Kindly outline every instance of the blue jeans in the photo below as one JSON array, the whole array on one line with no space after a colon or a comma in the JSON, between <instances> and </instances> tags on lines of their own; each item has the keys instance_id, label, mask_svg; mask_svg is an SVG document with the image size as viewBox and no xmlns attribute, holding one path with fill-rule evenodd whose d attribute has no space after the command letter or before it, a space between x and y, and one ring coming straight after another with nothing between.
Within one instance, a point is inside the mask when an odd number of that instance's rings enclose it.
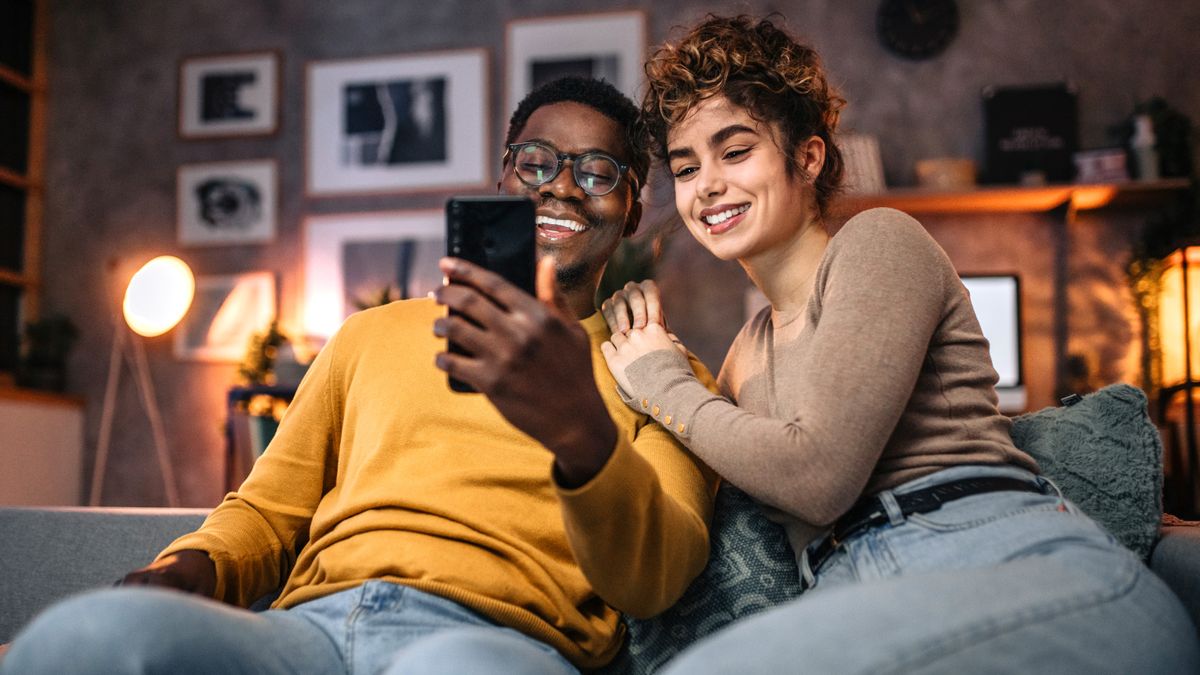
<instances>
[{"instance_id":1,"label":"blue jeans","mask_svg":"<svg viewBox=\"0 0 1200 675\"><path fill-rule=\"evenodd\" d=\"M505 627L501 627L454 602L393 583L372 580L359 587L307 602L290 609L254 613L174 591L142 588L120 588L86 593L59 603L40 615L18 636L0 666L3 675L167 673L261 674L336 673L356 674L497 673L577 674L578 670L550 646Z\"/></svg>"},{"instance_id":2,"label":"blue jeans","mask_svg":"<svg viewBox=\"0 0 1200 675\"><path fill-rule=\"evenodd\" d=\"M815 573L815 586L793 601L737 623L691 647L672 662L666 673L1018 673L1200 673L1200 657L1194 627L1177 598L1139 559L1058 494L1048 482L1017 468L962 466L912 481L890 492L899 494L949 481L978 476L1011 476L1041 482L1050 494L1011 491L974 495L953 501L932 512L905 517L892 508L891 522L855 534Z\"/></svg>"}]
</instances>

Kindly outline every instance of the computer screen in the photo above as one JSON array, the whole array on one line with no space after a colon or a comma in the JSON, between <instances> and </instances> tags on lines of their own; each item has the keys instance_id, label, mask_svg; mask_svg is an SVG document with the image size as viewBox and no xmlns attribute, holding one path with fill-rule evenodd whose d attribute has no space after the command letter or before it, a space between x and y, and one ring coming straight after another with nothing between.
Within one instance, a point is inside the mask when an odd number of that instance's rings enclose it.
<instances>
[{"instance_id":1,"label":"computer screen","mask_svg":"<svg viewBox=\"0 0 1200 675\"><path fill-rule=\"evenodd\" d=\"M962 280L968 291L984 335L989 340L991 360L1000 378L996 387L1001 400L1001 410L1007 412L1019 412L1025 408L1026 400L1022 367L1020 282L1016 275L961 275Z\"/></svg>"}]
</instances>

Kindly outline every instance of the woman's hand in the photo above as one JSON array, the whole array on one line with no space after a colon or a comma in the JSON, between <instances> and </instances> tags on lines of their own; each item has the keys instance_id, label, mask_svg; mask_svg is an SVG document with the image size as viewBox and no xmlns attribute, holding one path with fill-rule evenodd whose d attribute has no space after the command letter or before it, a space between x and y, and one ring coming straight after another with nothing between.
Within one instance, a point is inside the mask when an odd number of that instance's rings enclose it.
<instances>
[{"instance_id":1,"label":"woman's hand","mask_svg":"<svg viewBox=\"0 0 1200 675\"><path fill-rule=\"evenodd\" d=\"M687 350L675 335L667 331L665 327L658 323L652 323L642 328L631 328L623 333L614 331L609 341L601 344L601 351L612 374L623 391L630 395L635 395L625 371L628 366L642 356L654 351L675 348L686 356Z\"/></svg>"},{"instance_id":2,"label":"woman's hand","mask_svg":"<svg viewBox=\"0 0 1200 675\"><path fill-rule=\"evenodd\" d=\"M654 323L666 327L665 317L662 311L659 289L653 280L646 280L639 283L631 281L601 304L601 311L612 333L624 333L633 328L638 330Z\"/></svg>"}]
</instances>

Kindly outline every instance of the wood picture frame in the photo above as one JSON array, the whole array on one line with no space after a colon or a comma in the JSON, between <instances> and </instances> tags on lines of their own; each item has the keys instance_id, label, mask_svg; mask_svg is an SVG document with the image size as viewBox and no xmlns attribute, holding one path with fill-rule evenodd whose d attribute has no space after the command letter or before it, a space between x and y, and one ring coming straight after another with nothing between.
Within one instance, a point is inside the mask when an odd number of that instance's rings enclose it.
<instances>
[{"instance_id":1,"label":"wood picture frame","mask_svg":"<svg viewBox=\"0 0 1200 675\"><path fill-rule=\"evenodd\" d=\"M185 139L204 139L272 135L278 130L280 113L281 85L281 55L274 50L244 53L187 57L181 62L179 72L178 135Z\"/></svg>"}]
</instances>

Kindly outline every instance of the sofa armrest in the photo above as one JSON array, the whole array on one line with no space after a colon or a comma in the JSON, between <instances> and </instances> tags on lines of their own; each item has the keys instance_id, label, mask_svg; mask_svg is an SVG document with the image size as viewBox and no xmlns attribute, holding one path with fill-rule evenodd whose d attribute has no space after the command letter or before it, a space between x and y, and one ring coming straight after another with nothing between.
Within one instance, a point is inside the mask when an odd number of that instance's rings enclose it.
<instances>
[{"instance_id":1,"label":"sofa armrest","mask_svg":"<svg viewBox=\"0 0 1200 675\"><path fill-rule=\"evenodd\" d=\"M1168 526L1162 528L1161 536L1151 554L1150 566L1168 585L1183 602L1192 618L1194 624L1200 629L1200 527L1188 526Z\"/></svg>"},{"instance_id":2,"label":"sofa armrest","mask_svg":"<svg viewBox=\"0 0 1200 675\"><path fill-rule=\"evenodd\" d=\"M0 643L8 642L34 614L60 598L87 589L108 586L128 572L149 563L165 546L179 536L199 527L208 512L203 509L91 508L0 508Z\"/></svg>"}]
</instances>

